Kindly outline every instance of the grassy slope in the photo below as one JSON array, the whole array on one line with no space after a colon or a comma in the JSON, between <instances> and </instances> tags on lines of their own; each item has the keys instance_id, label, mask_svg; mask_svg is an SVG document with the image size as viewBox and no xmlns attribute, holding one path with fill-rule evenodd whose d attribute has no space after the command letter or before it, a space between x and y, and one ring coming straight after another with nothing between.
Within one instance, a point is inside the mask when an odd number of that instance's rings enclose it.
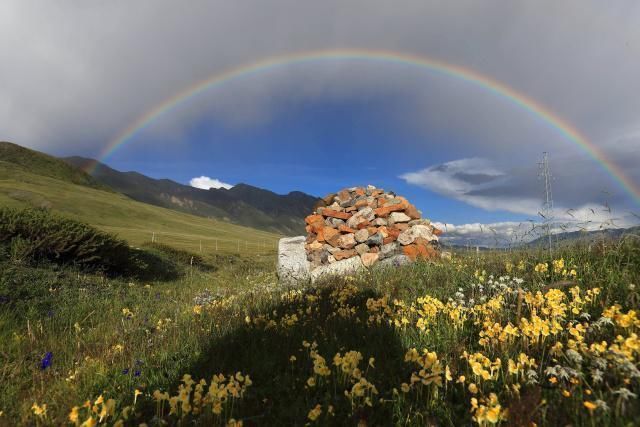
<instances>
[{"instance_id":1,"label":"grassy slope","mask_svg":"<svg viewBox=\"0 0 640 427\"><path fill-rule=\"evenodd\" d=\"M500 403L509 408L511 425L605 425L630 426L640 413L635 398L626 403L625 409L616 408L617 395L611 392L624 386L625 376L616 364L609 368L603 383L591 380L592 357L587 349L582 354L586 362L578 366L565 356L549 357L549 348L557 341L565 344L572 338L565 328L539 345L518 337L506 344L483 347L479 342L481 327L470 317L458 328L443 309L427 320L427 331L417 329L420 312L406 312L391 303L395 298L429 311L430 302L420 303L417 297L428 295L445 301L461 288L466 298L480 298L475 272L486 270L485 283L489 294L488 274L515 274L524 279L523 290L534 292L564 276L551 272L537 273L535 263L550 260L542 251L531 250L520 252L487 252L479 256L456 256L452 262L416 265L353 278L286 293L276 282L269 263L252 261L226 266L212 274L197 272L176 282L128 285L126 281L108 280L67 272L20 270L11 273L12 279L44 287L44 300L0 313L0 410L6 411L5 425L25 424L62 425L71 407L102 396L117 400L116 417L128 405L133 405L135 390L143 391L137 399L138 422L151 419L157 408L151 396L156 387L176 394L178 380L186 373L209 380L214 373L232 374L240 370L254 381L243 398L229 400L219 418L206 409L198 425L223 425L231 417L243 419L246 425L304 425L316 404L323 405L319 425L356 425L366 419L368 425L472 425L469 383L477 383L479 400L497 392ZM640 248L637 243L596 249L565 249L554 253L577 271L577 282L583 290L597 286L603 289L596 302L580 309L592 315L590 323L596 323L604 308L620 302L623 312L638 308L638 293L629 283L639 283ZM406 393L394 392L420 368L406 361L404 355L411 348L434 350L444 365L451 367L453 380L440 387L415 385ZM370 408L360 400L353 405L345 395L355 381L333 366L333 354L356 350L362 353L362 375L378 387ZM496 379L481 381L462 358L463 351L478 352L503 362ZM536 359L538 383L529 384L507 373L507 361L523 352ZM616 335L629 336L634 329L610 325L581 334L587 345L604 340L612 344ZM579 369L583 378L575 384L561 379L554 387L545 371L557 363ZM316 342L331 372L327 377L314 376L313 363L302 341ZM512 295L490 319L500 323L517 322ZM582 402L605 401L611 410L589 412ZM32 414L33 402L49 406L46 418L38 419ZM40 370L41 358L50 351L54 360L47 370ZM393 327L387 322L407 316L410 320L407 326ZM382 298L380 310L367 307L367 298ZM210 297L209 304L194 307L194 296ZM625 385L632 393L640 393L637 378ZM561 325L575 324L575 315L569 313ZM531 310L525 304L521 315L530 320ZM314 388L306 385L309 377L317 378ZM466 376L466 384L455 383L460 374ZM336 416L328 416L328 405L334 406ZM510 391L514 384L522 386L518 393ZM132 313L132 318L122 314L124 307ZM81 409L83 422L89 411ZM633 358L635 368L639 365L637 354ZM570 397L563 397L563 390L570 390ZM248 315L254 326L245 324ZM167 417L176 426L176 417Z\"/></svg>"},{"instance_id":2,"label":"grassy slope","mask_svg":"<svg viewBox=\"0 0 640 427\"><path fill-rule=\"evenodd\" d=\"M14 164L0 161L0 204L17 207L26 206L45 206L77 219L114 233L127 240L133 245L139 245L150 240L153 231L160 242L170 244L176 247L198 252L201 240L204 251L214 251L217 239L219 252L238 252L238 240L240 240L240 253L262 253L274 250L278 235L241 226L195 216L134 201L123 195L90 187L85 185L78 185L68 180L63 180L31 173Z\"/></svg>"}]
</instances>

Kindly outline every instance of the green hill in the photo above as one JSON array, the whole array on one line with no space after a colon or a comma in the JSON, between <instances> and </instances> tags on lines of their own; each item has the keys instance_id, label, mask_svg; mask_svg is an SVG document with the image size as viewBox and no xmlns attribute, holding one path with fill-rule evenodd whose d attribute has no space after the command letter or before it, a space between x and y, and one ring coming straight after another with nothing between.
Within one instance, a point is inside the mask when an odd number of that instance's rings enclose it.
<instances>
[{"instance_id":1,"label":"green hill","mask_svg":"<svg viewBox=\"0 0 640 427\"><path fill-rule=\"evenodd\" d=\"M23 207L27 206L48 208L115 234L135 245L139 245L152 239L178 248L209 253L217 250L221 252L262 253L273 251L279 235L200 216L196 216L135 201L125 195L111 191L94 182L91 177L55 158L3 142L0 154L0 206Z\"/></svg>"},{"instance_id":2,"label":"green hill","mask_svg":"<svg viewBox=\"0 0 640 427\"><path fill-rule=\"evenodd\" d=\"M206 190L192 187L167 179L154 179L136 172L121 172L94 160L75 156L63 159L75 167L84 169L88 164L92 165L92 177L98 182L130 197L135 200L192 214L220 219L238 224L269 231L291 235L304 233L304 218L313 208L318 199L301 192L292 192L282 195L246 184L238 184L228 190L223 188Z\"/></svg>"},{"instance_id":3,"label":"green hill","mask_svg":"<svg viewBox=\"0 0 640 427\"><path fill-rule=\"evenodd\" d=\"M62 160L37 151L31 150L10 142L0 141L0 168L4 167L9 163L20 167L26 170L37 171L37 174L50 177L80 185L103 189L107 189L107 187L99 183L91 176L79 169L70 165Z\"/></svg>"}]
</instances>

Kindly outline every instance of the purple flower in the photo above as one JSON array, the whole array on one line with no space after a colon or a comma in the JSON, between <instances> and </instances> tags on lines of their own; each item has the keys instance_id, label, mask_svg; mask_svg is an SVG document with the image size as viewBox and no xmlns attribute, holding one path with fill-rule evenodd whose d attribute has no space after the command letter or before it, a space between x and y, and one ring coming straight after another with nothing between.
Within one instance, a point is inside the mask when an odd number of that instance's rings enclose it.
<instances>
[{"instance_id":1,"label":"purple flower","mask_svg":"<svg viewBox=\"0 0 640 427\"><path fill-rule=\"evenodd\" d=\"M51 366L52 360L53 355L52 352L47 352L41 362L40 366L41 370L44 370Z\"/></svg>"},{"instance_id":2,"label":"purple flower","mask_svg":"<svg viewBox=\"0 0 640 427\"><path fill-rule=\"evenodd\" d=\"M124 375L128 375L129 373L129 368L125 368L124 370L123 368L122 374Z\"/></svg>"},{"instance_id":3,"label":"purple flower","mask_svg":"<svg viewBox=\"0 0 640 427\"><path fill-rule=\"evenodd\" d=\"M135 370L134 373L134 377L139 377L141 375L141 371L139 370Z\"/></svg>"}]
</instances>

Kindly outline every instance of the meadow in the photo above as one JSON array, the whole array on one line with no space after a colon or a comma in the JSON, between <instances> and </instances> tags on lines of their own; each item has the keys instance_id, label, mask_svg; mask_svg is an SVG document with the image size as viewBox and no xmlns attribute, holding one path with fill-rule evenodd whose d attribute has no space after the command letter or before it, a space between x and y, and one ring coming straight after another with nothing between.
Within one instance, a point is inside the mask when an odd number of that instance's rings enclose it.
<instances>
[{"instance_id":1,"label":"meadow","mask_svg":"<svg viewBox=\"0 0 640 427\"><path fill-rule=\"evenodd\" d=\"M550 254L540 249L453 254L452 260L428 262L292 287L279 286L274 270L274 257L254 257L237 254L193 254L163 245L146 245L146 250L175 264L180 277L166 280L116 276L48 263L27 264L8 257L0 264L0 290L13 292L0 304L0 425L470 425L635 425L640 414L638 288L640 276L640 242L635 235L621 240L562 247Z\"/></svg>"},{"instance_id":2,"label":"meadow","mask_svg":"<svg viewBox=\"0 0 640 427\"><path fill-rule=\"evenodd\" d=\"M196 216L135 201L122 194L103 188L97 188L81 184L55 176L48 176L41 170L34 171L0 159L0 206L18 208L31 207L46 208L90 224L100 229L114 234L128 241L131 245L138 246L153 239L159 243L170 242L173 247L194 252L207 251L221 254L242 252L247 255L271 254L275 251L278 234L241 226L218 220ZM61 174L58 160L50 174Z\"/></svg>"}]
</instances>

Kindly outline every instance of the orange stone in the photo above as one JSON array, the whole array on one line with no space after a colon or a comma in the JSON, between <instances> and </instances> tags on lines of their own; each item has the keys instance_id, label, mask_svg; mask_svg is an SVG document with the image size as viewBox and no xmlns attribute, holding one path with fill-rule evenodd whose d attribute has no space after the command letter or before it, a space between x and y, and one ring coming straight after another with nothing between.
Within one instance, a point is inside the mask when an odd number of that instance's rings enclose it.
<instances>
[{"instance_id":1,"label":"orange stone","mask_svg":"<svg viewBox=\"0 0 640 427\"><path fill-rule=\"evenodd\" d=\"M378 228L374 226L370 226L366 228L368 229L367 230L370 236L371 236L377 233L378 232ZM383 237L387 237L385 236L383 235Z\"/></svg>"},{"instance_id":2,"label":"orange stone","mask_svg":"<svg viewBox=\"0 0 640 427\"><path fill-rule=\"evenodd\" d=\"M338 231L342 233L354 233L357 231L343 224L342 224L338 226Z\"/></svg>"},{"instance_id":3,"label":"orange stone","mask_svg":"<svg viewBox=\"0 0 640 427\"><path fill-rule=\"evenodd\" d=\"M323 236L322 240L319 239L321 238L318 238L319 241L325 241L329 242L333 240L335 236L336 237L339 237L340 233L335 229L331 227L326 226L322 228L322 236Z\"/></svg>"},{"instance_id":4,"label":"orange stone","mask_svg":"<svg viewBox=\"0 0 640 427\"><path fill-rule=\"evenodd\" d=\"M358 230L359 229L363 229L369 227L371 223L367 220L365 220L357 225Z\"/></svg>"},{"instance_id":5,"label":"orange stone","mask_svg":"<svg viewBox=\"0 0 640 427\"><path fill-rule=\"evenodd\" d=\"M357 207L355 206L350 206L345 209L345 212L352 212L357 210Z\"/></svg>"},{"instance_id":6,"label":"orange stone","mask_svg":"<svg viewBox=\"0 0 640 427\"><path fill-rule=\"evenodd\" d=\"M336 218L345 220L349 219L352 215L350 213L335 211L337 210L327 209L323 209L322 214L323 216L328 217Z\"/></svg>"},{"instance_id":7,"label":"orange stone","mask_svg":"<svg viewBox=\"0 0 640 427\"><path fill-rule=\"evenodd\" d=\"M366 193L364 189L360 187L359 187L355 189L355 194L359 196L364 196Z\"/></svg>"},{"instance_id":8,"label":"orange stone","mask_svg":"<svg viewBox=\"0 0 640 427\"><path fill-rule=\"evenodd\" d=\"M368 203L366 199L362 199L357 201L354 206L356 208L364 207L368 205Z\"/></svg>"},{"instance_id":9,"label":"orange stone","mask_svg":"<svg viewBox=\"0 0 640 427\"><path fill-rule=\"evenodd\" d=\"M379 217L385 218L389 216L391 212L402 211L406 208L404 207L402 203L397 203L399 204L390 205L386 205L378 208L374 210L375 215Z\"/></svg>"},{"instance_id":10,"label":"orange stone","mask_svg":"<svg viewBox=\"0 0 640 427\"><path fill-rule=\"evenodd\" d=\"M417 209L414 205L409 204L409 205L405 210L405 214L411 218L412 219L420 219L420 214Z\"/></svg>"},{"instance_id":11,"label":"orange stone","mask_svg":"<svg viewBox=\"0 0 640 427\"><path fill-rule=\"evenodd\" d=\"M413 261L419 258L422 259L430 259L436 256L436 252L431 245L425 245L411 244L403 247L403 253L407 256Z\"/></svg>"},{"instance_id":12,"label":"orange stone","mask_svg":"<svg viewBox=\"0 0 640 427\"><path fill-rule=\"evenodd\" d=\"M383 244L385 245L393 242L398 238L395 236L389 236L383 239Z\"/></svg>"},{"instance_id":13,"label":"orange stone","mask_svg":"<svg viewBox=\"0 0 640 427\"><path fill-rule=\"evenodd\" d=\"M311 224L318 221L324 221L324 219L322 215L317 214L313 214L308 216L305 218L305 223L307 224Z\"/></svg>"},{"instance_id":14,"label":"orange stone","mask_svg":"<svg viewBox=\"0 0 640 427\"><path fill-rule=\"evenodd\" d=\"M439 236L443 234L443 231L437 228L433 227L433 234L437 236Z\"/></svg>"},{"instance_id":15,"label":"orange stone","mask_svg":"<svg viewBox=\"0 0 640 427\"><path fill-rule=\"evenodd\" d=\"M349 249L347 250L343 250L337 251L332 255L334 256L336 260L340 260L350 258L357 255L357 252L353 249Z\"/></svg>"}]
</instances>

